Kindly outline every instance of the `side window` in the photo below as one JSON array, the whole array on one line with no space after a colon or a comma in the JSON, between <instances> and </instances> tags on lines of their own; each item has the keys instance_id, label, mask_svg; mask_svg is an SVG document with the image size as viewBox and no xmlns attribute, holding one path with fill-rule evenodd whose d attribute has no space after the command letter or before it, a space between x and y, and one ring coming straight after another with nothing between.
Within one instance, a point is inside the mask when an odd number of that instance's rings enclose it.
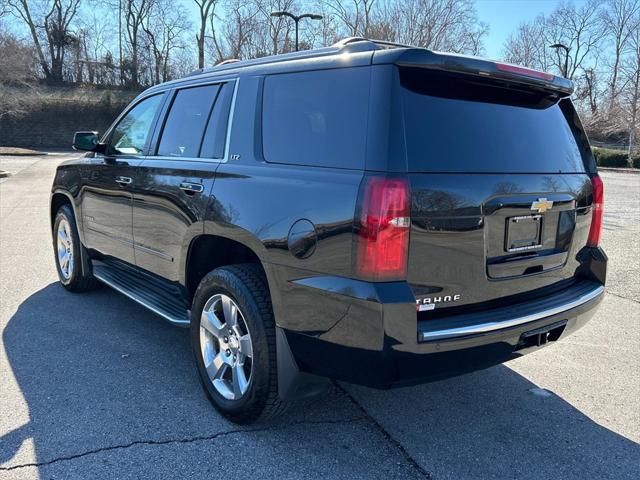
<instances>
[{"instance_id":1,"label":"side window","mask_svg":"<svg viewBox=\"0 0 640 480\"><path fill-rule=\"evenodd\" d=\"M150 133L154 118L162 99L163 95L159 94L143 100L133 107L120 121L114 129L108 146L107 153L111 155L116 155L120 154L129 155L138 155L142 153Z\"/></svg>"},{"instance_id":2,"label":"side window","mask_svg":"<svg viewBox=\"0 0 640 480\"><path fill-rule=\"evenodd\" d=\"M224 153L229 115L235 84L233 82L222 85L208 122L199 157L207 158L220 159L224 157Z\"/></svg>"},{"instance_id":3,"label":"side window","mask_svg":"<svg viewBox=\"0 0 640 480\"><path fill-rule=\"evenodd\" d=\"M220 89L220 85L206 85L208 86L195 87L182 89L177 92L165 123L158 148L157 155L161 156L182 157L198 157L204 130L207 125L212 108Z\"/></svg>"},{"instance_id":4,"label":"side window","mask_svg":"<svg viewBox=\"0 0 640 480\"><path fill-rule=\"evenodd\" d=\"M268 162L358 169L364 168L365 156L370 72L369 68L351 68L275 75L266 77L264 85L262 126L263 134L263 155Z\"/></svg>"}]
</instances>

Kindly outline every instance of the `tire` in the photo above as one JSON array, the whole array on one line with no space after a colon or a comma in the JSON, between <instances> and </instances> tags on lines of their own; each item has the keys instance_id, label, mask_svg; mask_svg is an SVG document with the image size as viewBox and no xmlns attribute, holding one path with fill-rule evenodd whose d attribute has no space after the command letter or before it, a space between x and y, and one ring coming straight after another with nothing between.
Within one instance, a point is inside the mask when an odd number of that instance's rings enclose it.
<instances>
[{"instance_id":1,"label":"tire","mask_svg":"<svg viewBox=\"0 0 640 480\"><path fill-rule=\"evenodd\" d=\"M99 287L99 283L92 275L89 267L85 268L83 273L82 260L88 258L85 251L81 256L82 245L79 238L76 221L71 207L67 204L60 207L56 214L53 227L53 244L56 267L60 282L67 290L77 293L89 291ZM64 253L66 253L67 262L63 262ZM62 250L66 247L66 252Z\"/></svg>"},{"instance_id":2,"label":"tire","mask_svg":"<svg viewBox=\"0 0 640 480\"><path fill-rule=\"evenodd\" d=\"M204 277L197 288L192 305L191 334L192 347L201 383L211 403L224 416L236 424L248 424L276 416L284 412L286 405L278 397L276 354L275 325L266 277L258 264L238 264L215 269ZM237 309L236 321L228 321L227 311L232 312L234 304ZM247 357L246 352L251 351L251 356ZM250 343L245 342L248 334ZM225 311L225 303L230 309ZM205 355L209 369L205 365ZM235 381L244 377L244 381Z\"/></svg>"}]
</instances>

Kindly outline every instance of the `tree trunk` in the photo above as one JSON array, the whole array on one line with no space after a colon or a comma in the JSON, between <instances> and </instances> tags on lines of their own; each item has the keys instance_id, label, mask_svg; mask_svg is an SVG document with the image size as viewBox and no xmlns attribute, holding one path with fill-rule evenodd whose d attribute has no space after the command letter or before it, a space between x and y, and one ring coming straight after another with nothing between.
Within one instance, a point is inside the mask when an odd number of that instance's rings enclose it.
<instances>
[{"instance_id":1,"label":"tree trunk","mask_svg":"<svg viewBox=\"0 0 640 480\"><path fill-rule=\"evenodd\" d=\"M197 43L198 49L198 68L204 68L204 49L205 45L206 19L201 23L200 30L200 34L196 36Z\"/></svg>"},{"instance_id":2,"label":"tree trunk","mask_svg":"<svg viewBox=\"0 0 640 480\"><path fill-rule=\"evenodd\" d=\"M26 22L32 37L38 58L39 62L47 80L51 80L51 71L44 55L37 33L36 28L30 13L27 0L21 0L21 4L24 10L18 12L20 15Z\"/></svg>"},{"instance_id":3,"label":"tree trunk","mask_svg":"<svg viewBox=\"0 0 640 480\"><path fill-rule=\"evenodd\" d=\"M634 87L632 100L629 130L629 145L628 150L629 154L628 159L629 167L633 167L632 154L635 150L636 136L636 131L638 127L638 111L640 100L640 61L636 68L636 73L634 81Z\"/></svg>"}]
</instances>

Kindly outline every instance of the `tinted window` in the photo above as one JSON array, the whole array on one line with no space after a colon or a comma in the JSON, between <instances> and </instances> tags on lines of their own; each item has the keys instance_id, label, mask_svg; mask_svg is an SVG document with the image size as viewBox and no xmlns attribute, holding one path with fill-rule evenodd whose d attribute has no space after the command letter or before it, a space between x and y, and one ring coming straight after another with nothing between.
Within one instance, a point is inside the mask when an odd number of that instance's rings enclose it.
<instances>
[{"instance_id":1,"label":"tinted window","mask_svg":"<svg viewBox=\"0 0 640 480\"><path fill-rule=\"evenodd\" d=\"M199 157L220 159L224 157L224 151L226 139L226 135L230 108L233 95L234 85L232 82L221 86L221 88L209 119L207 125Z\"/></svg>"},{"instance_id":2,"label":"tinted window","mask_svg":"<svg viewBox=\"0 0 640 480\"><path fill-rule=\"evenodd\" d=\"M401 81L403 89L403 103L409 172L480 172L529 173L584 172L585 168L575 137L558 103L558 98L543 93L516 89L458 76L406 68L401 70Z\"/></svg>"},{"instance_id":3,"label":"tinted window","mask_svg":"<svg viewBox=\"0 0 640 480\"><path fill-rule=\"evenodd\" d=\"M318 71L270 76L265 79L263 105L263 144L264 156L267 161L291 164L325 166L343 168L363 168L364 162L367 121L370 70L366 67L345 69Z\"/></svg>"},{"instance_id":4,"label":"tinted window","mask_svg":"<svg viewBox=\"0 0 640 480\"><path fill-rule=\"evenodd\" d=\"M162 95L155 95L140 102L129 111L120 121L113 130L107 154L118 155L116 154L135 155L141 154L147 141L155 115L162 99Z\"/></svg>"},{"instance_id":5,"label":"tinted window","mask_svg":"<svg viewBox=\"0 0 640 480\"><path fill-rule=\"evenodd\" d=\"M178 91L174 99L169 113L165 123L157 153L160 156L185 157L194 157L198 156L203 135L212 107L219 89L219 85L208 85L206 86L183 89Z\"/></svg>"}]
</instances>

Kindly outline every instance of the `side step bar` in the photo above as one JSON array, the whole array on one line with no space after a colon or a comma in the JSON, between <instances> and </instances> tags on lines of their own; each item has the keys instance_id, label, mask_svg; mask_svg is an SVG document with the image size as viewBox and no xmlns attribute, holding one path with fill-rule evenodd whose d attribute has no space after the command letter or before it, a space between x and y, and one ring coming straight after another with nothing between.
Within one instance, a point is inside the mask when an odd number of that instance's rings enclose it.
<instances>
[{"instance_id":1,"label":"side step bar","mask_svg":"<svg viewBox=\"0 0 640 480\"><path fill-rule=\"evenodd\" d=\"M184 301L174 291L157 281L150 280L147 276L130 268L122 267L113 263L93 261L93 274L96 279L128 297L176 326L188 327L190 323L190 312Z\"/></svg>"}]
</instances>

